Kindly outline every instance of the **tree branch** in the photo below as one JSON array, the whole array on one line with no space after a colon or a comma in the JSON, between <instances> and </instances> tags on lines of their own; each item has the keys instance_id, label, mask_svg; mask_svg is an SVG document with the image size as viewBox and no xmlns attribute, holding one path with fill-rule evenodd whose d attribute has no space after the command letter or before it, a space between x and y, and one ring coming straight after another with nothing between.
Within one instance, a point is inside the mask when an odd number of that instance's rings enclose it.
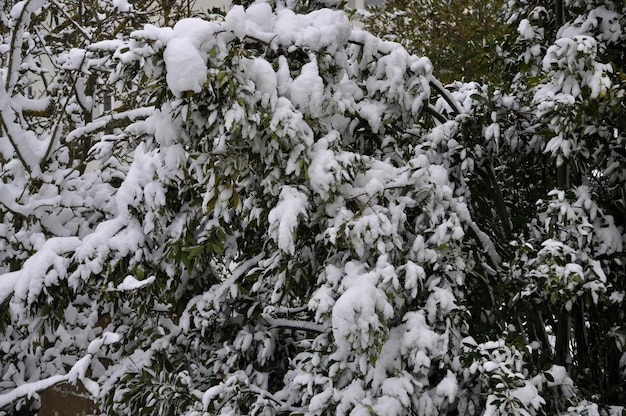
<instances>
[{"instance_id":1,"label":"tree branch","mask_svg":"<svg viewBox=\"0 0 626 416\"><path fill-rule=\"evenodd\" d=\"M76 29L82 33L85 38L91 42L92 40L91 36L80 24L76 22L74 18L67 13L64 8L60 5L59 4L57 0L51 0L52 4L64 15L65 19L71 23Z\"/></svg>"},{"instance_id":2,"label":"tree branch","mask_svg":"<svg viewBox=\"0 0 626 416\"><path fill-rule=\"evenodd\" d=\"M306 321L294 320L282 318L273 318L265 315L262 319L264 319L270 327L277 328L287 328L297 330L301 330L309 332L326 333L327 329L322 325L311 322Z\"/></svg>"},{"instance_id":3,"label":"tree branch","mask_svg":"<svg viewBox=\"0 0 626 416\"><path fill-rule=\"evenodd\" d=\"M431 87L438 91L441 96L448 104L452 108L454 116L462 113L462 110L452 96L449 90L447 90L439 80L433 77L430 81Z\"/></svg>"},{"instance_id":4,"label":"tree branch","mask_svg":"<svg viewBox=\"0 0 626 416\"><path fill-rule=\"evenodd\" d=\"M436 120L442 124L446 123L448 120L431 105L429 103L424 109L425 112L430 115Z\"/></svg>"}]
</instances>

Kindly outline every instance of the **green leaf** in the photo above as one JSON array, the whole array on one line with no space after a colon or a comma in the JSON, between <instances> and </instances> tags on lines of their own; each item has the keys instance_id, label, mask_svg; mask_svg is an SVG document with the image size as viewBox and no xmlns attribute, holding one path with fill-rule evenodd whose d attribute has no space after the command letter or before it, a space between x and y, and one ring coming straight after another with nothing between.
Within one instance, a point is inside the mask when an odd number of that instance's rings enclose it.
<instances>
[{"instance_id":1,"label":"green leaf","mask_svg":"<svg viewBox=\"0 0 626 416\"><path fill-rule=\"evenodd\" d=\"M204 250L205 246L203 245L197 245L195 246L185 247L183 250L187 253L187 257L190 259L196 257L201 254Z\"/></svg>"}]
</instances>

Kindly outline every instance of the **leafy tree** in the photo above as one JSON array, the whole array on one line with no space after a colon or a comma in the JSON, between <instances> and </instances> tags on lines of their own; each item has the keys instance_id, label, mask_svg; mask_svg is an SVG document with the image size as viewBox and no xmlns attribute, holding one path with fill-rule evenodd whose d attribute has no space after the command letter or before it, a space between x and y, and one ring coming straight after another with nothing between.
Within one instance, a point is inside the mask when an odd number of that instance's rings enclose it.
<instances>
[{"instance_id":1,"label":"leafy tree","mask_svg":"<svg viewBox=\"0 0 626 416\"><path fill-rule=\"evenodd\" d=\"M1 223L9 237L2 241L1 311L0 413L36 406L37 391L62 381L81 383L94 397L100 414L270 415L369 414L594 414L600 403L620 404L624 393L624 220L618 208L624 203L623 124L623 5L567 5L563 29L548 29L552 10L511 2L511 21L519 27L519 38L506 57L508 66L518 72L509 91L458 82L451 94L432 74L432 62L351 26L344 12L309 2L237 5L225 15L180 20L172 28L150 25L118 38L85 43L80 54L89 64L75 76L98 73L125 106L88 122L68 112L58 137L89 139L90 169L83 168L85 158L51 153L36 171L19 156L49 135L25 122L16 93L3 105ZM30 38L18 33L46 10L44 2L17 5L7 15L6 39ZM18 126L32 142L12 140L12 126ZM69 89L70 102L81 101L82 89ZM621 408L604 406L602 412L617 414ZM78 154L70 143L66 155Z\"/></svg>"},{"instance_id":2,"label":"leafy tree","mask_svg":"<svg viewBox=\"0 0 626 416\"><path fill-rule=\"evenodd\" d=\"M515 75L510 87L503 91L481 86L462 86L458 92L460 98L473 96L478 104L473 111L477 118L466 124L464 148L472 148L469 164L479 168L463 174L469 184L473 200L470 204L473 217L494 240L503 258L502 272L485 280L484 287L491 287L492 301L488 310L478 305L485 322L492 320L513 325L526 344L534 346L532 357L526 359L527 364L540 369L553 363L564 367L572 378L572 388L576 393L561 393L547 402L555 411L592 412L595 405L571 397L594 399L607 403L624 404L624 393L624 272L624 164L624 4L617 2L555 2L550 5L512 1L508 5L511 23L518 28L517 40L503 49L509 71Z\"/></svg>"},{"instance_id":3,"label":"leafy tree","mask_svg":"<svg viewBox=\"0 0 626 416\"><path fill-rule=\"evenodd\" d=\"M362 19L367 29L378 36L401 43L410 52L423 56L427 56L432 60L435 74L446 83L460 80L499 82L506 77L498 60L497 50L507 34L507 27L503 10L504 0L475 0L467 1L449 0L443 1L421 0L389 0L378 6L368 6Z\"/></svg>"},{"instance_id":4,"label":"leafy tree","mask_svg":"<svg viewBox=\"0 0 626 416\"><path fill-rule=\"evenodd\" d=\"M422 117L423 111L441 118L428 102L433 91L450 98L430 72L430 62L352 28L345 13L326 9L299 16L287 8L274 13L268 4L233 8L223 20L182 20L169 30L148 26L124 43L92 43L90 50L105 53L113 47L120 66L112 76L119 89L130 76L149 79L144 96L158 96L150 116L104 138L91 149L100 168L78 176L94 189L101 185L101 217L82 216L89 226L79 233L42 238L35 254L16 271L5 275L5 301L9 303L5 333L38 321L29 339L16 335L9 350L47 344L43 356L61 349L69 331L85 334L67 347L77 359L55 352L65 365L26 367L30 378L11 378L24 357L13 358L5 378L18 387L3 397L16 401L57 380L79 380L101 400L102 409L113 413L184 414L201 411L217 414L257 414L272 411L343 413L373 409L448 409L455 400L457 362L463 319L455 304L463 278L463 260L454 254L462 245L463 221L470 221L462 203L452 193L444 167L431 163L426 152L413 153L413 136L433 125L431 116ZM138 143L127 172L117 155L133 147L124 143Z\"/></svg>"},{"instance_id":5,"label":"leafy tree","mask_svg":"<svg viewBox=\"0 0 626 416\"><path fill-rule=\"evenodd\" d=\"M163 10L164 2L154 0L136 1L131 6L125 2L10 0L0 4L0 269L3 275L0 281L0 327L3 333L0 366L0 392L51 375L62 374L88 338L94 338L91 329L98 317L97 312L90 316L89 296L76 301L76 287L63 278L59 282L51 275L46 285L55 286L23 300L34 307L28 312L6 297L5 289L14 285L28 258L36 253L53 258L64 253L68 245L45 251L44 242L72 236L78 241L91 232L107 214L110 195L119 184L124 154L133 151L128 145L124 145L120 129L150 114L141 105L149 104L151 98L141 93L145 79L130 76L132 68L128 69L116 90L108 80L115 68L105 64L112 59L103 55L96 56L89 45L106 40L111 46L148 22L156 23L179 18L185 10L179 5ZM94 160L90 148L101 136L104 141L96 151L107 153L116 143L119 160L110 160L113 166L100 172L85 173L87 164ZM20 283L27 286L30 276L27 271ZM22 403L15 404L23 412L29 406ZM111 97L115 97L115 107L108 109ZM115 143L106 138L116 137Z\"/></svg>"}]
</instances>

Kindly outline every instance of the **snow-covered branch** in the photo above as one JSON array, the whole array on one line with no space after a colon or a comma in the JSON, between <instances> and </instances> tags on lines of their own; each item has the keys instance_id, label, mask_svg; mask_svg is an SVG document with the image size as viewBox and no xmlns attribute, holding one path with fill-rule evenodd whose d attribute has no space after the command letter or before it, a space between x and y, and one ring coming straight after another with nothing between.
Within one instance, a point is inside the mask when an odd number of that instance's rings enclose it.
<instances>
[{"instance_id":1,"label":"snow-covered branch","mask_svg":"<svg viewBox=\"0 0 626 416\"><path fill-rule=\"evenodd\" d=\"M323 333L329 332L327 331L329 330L322 325L311 322L305 321L288 319L284 318L274 318L267 316L263 316L262 320L266 321L269 326L275 328L285 328L310 332Z\"/></svg>"},{"instance_id":2,"label":"snow-covered branch","mask_svg":"<svg viewBox=\"0 0 626 416\"><path fill-rule=\"evenodd\" d=\"M103 115L84 125L76 128L67 134L66 138L66 142L71 142L76 139L89 134L97 133L112 127L123 127L122 123L127 121L128 123L141 119L146 118L154 113L154 107L146 107L144 108L140 108Z\"/></svg>"},{"instance_id":3,"label":"snow-covered branch","mask_svg":"<svg viewBox=\"0 0 626 416\"><path fill-rule=\"evenodd\" d=\"M76 362L67 373L63 375L59 374L43 379L36 381L25 383L6 393L0 394L0 409L24 397L31 397L37 393L56 385L65 382L75 383L80 380L84 386L93 396L97 396L99 389L98 385L92 380L86 377L87 370L90 365L94 355L103 345L108 345L118 342L120 338L117 334L108 332L90 343L87 354Z\"/></svg>"}]
</instances>

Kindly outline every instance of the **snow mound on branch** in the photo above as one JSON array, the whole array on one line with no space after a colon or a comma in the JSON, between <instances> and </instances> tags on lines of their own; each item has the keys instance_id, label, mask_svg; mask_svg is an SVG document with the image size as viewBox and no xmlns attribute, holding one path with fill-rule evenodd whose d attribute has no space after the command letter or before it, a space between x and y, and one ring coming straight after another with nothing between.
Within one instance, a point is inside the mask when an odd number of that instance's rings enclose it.
<instances>
[{"instance_id":1,"label":"snow mound on branch","mask_svg":"<svg viewBox=\"0 0 626 416\"><path fill-rule=\"evenodd\" d=\"M124 278L121 284L110 290L119 291L130 291L142 288L151 284L155 281L156 277L154 275L144 280L137 280L133 275L129 275Z\"/></svg>"},{"instance_id":2,"label":"snow mound on branch","mask_svg":"<svg viewBox=\"0 0 626 416\"><path fill-rule=\"evenodd\" d=\"M294 231L298 224L298 218L301 214L306 217L306 212L308 205L307 197L295 188L290 186L285 186L282 190L279 199L279 203L269 212L269 231L272 238L278 243L278 247L285 252L292 254L295 252Z\"/></svg>"},{"instance_id":3,"label":"snow mound on branch","mask_svg":"<svg viewBox=\"0 0 626 416\"><path fill-rule=\"evenodd\" d=\"M174 37L170 39L164 52L164 59L167 71L167 85L175 95L179 96L188 91L199 93L207 79L208 68L206 63L207 59L207 53L202 51L201 46L205 38L210 34L215 25L198 18L182 19L174 27Z\"/></svg>"},{"instance_id":4,"label":"snow mound on branch","mask_svg":"<svg viewBox=\"0 0 626 416\"><path fill-rule=\"evenodd\" d=\"M133 8L131 4L126 0L112 0L113 5L118 11L123 12L129 12L133 10Z\"/></svg>"},{"instance_id":5,"label":"snow mound on branch","mask_svg":"<svg viewBox=\"0 0 626 416\"><path fill-rule=\"evenodd\" d=\"M243 39L249 37L270 45L274 50L283 45L292 45L306 48L312 51L325 50L332 53L349 39L352 32L351 24L343 12L328 10L318 10L306 15L295 15L292 10L285 9L274 13L267 3L257 3L245 9L241 6L236 6L231 9L221 24L210 22L197 18L182 19L174 26L173 30L161 29L149 25L142 31L133 32L133 36L157 40L167 43L163 56L167 72L166 79L168 87L178 98L188 92L197 93L201 91L208 79L209 65L209 52L219 27L219 33L229 33L235 38ZM306 108L318 108L323 95L323 83L317 72L316 64L312 62L304 66L301 76L296 80L292 94L295 103ZM269 94L274 82L268 75L268 67L258 60L247 63L249 77L257 84L257 88Z\"/></svg>"},{"instance_id":6,"label":"snow mound on branch","mask_svg":"<svg viewBox=\"0 0 626 416\"><path fill-rule=\"evenodd\" d=\"M76 237L56 237L48 240L43 244L35 254L26 261L22 269L3 275L0 281L0 303L6 302L4 301L13 295L19 300L24 301L30 304L36 300L43 287L56 284L69 262L63 254L74 251L80 244L80 240Z\"/></svg>"},{"instance_id":7,"label":"snow mound on branch","mask_svg":"<svg viewBox=\"0 0 626 416\"><path fill-rule=\"evenodd\" d=\"M263 104L266 105L276 97L278 84L277 75L274 71L271 64L266 60L259 58L254 58L252 59L245 59L241 62L244 68L244 72L248 79L253 82L258 96Z\"/></svg>"},{"instance_id":8,"label":"snow mound on branch","mask_svg":"<svg viewBox=\"0 0 626 416\"><path fill-rule=\"evenodd\" d=\"M302 67L300 75L291 83L290 94L291 100L298 109L305 113L310 113L314 116L319 116L324 98L324 83L319 74L317 63L312 61Z\"/></svg>"},{"instance_id":9,"label":"snow mound on branch","mask_svg":"<svg viewBox=\"0 0 626 416\"><path fill-rule=\"evenodd\" d=\"M305 15L297 15L292 11L287 9L278 12L274 26L276 34L276 42L279 44L292 44L301 47L307 47L314 51L318 51L324 49L331 53L337 51L337 45L343 45L350 37L352 30L351 24L346 16L343 12L326 9L317 10ZM249 12L255 9L249 8Z\"/></svg>"},{"instance_id":10,"label":"snow mound on branch","mask_svg":"<svg viewBox=\"0 0 626 416\"><path fill-rule=\"evenodd\" d=\"M339 138L337 132L333 132L318 140L314 145L311 156L311 163L308 170L310 179L310 185L315 192L324 198L328 197L328 192L339 183L340 177L340 166L333 151L328 148L331 143Z\"/></svg>"},{"instance_id":11,"label":"snow mound on branch","mask_svg":"<svg viewBox=\"0 0 626 416\"><path fill-rule=\"evenodd\" d=\"M170 89L175 95L179 96L187 91L200 92L203 85L207 79L207 67L203 58L192 45L190 41L186 38L174 38L169 43L164 53L164 59L168 68L167 77L167 82Z\"/></svg>"},{"instance_id":12,"label":"snow mound on branch","mask_svg":"<svg viewBox=\"0 0 626 416\"><path fill-rule=\"evenodd\" d=\"M375 333L381 331L386 320L390 319L394 314L393 307L389 304L386 294L375 285L380 277L375 271L367 272L363 264L349 262L345 267L345 275L342 280L342 284L346 289L336 301L332 310L332 330L338 350L338 359L352 349L367 351L376 337Z\"/></svg>"}]
</instances>

